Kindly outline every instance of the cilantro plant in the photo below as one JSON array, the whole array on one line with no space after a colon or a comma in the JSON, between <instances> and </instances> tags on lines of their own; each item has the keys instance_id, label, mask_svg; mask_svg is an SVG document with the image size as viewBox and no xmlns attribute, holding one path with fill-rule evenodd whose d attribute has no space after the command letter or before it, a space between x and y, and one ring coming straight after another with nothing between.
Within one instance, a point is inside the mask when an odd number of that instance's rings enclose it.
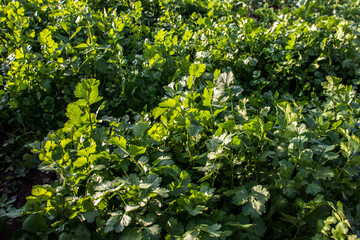
<instances>
[{"instance_id":1,"label":"cilantro plant","mask_svg":"<svg viewBox=\"0 0 360 240\"><path fill-rule=\"evenodd\" d=\"M44 169L56 171L60 176L53 186L35 186L25 208L29 215L24 222L24 230L34 231L31 222L43 222L43 229L36 229L38 236L51 234L66 238L110 237L151 239L163 238L237 238L260 239L267 232L279 237L283 236L292 237L305 236L317 238L336 235L357 238L350 234L354 224L345 214L340 201L337 209L333 202L341 192L343 203L356 201L356 193L352 183L357 175L359 163L356 153L360 145L360 139L353 119L360 116L351 109L360 103L352 89L338 83L339 79L327 78L322 95L330 104L318 104L316 99L306 104L275 97L268 92L269 106L260 112L242 95L242 89L234 85L235 79L232 73L214 72L215 78L204 86L197 87L192 83L206 70L192 64L189 69L189 74L183 82L171 84L167 88L168 95L151 113L137 116L134 123L130 123L126 117L118 120L106 117L97 121L97 113L91 113L91 106L100 100L97 89L99 82L93 79L85 80L78 84L74 94L80 99L68 105L67 114L68 120L62 129L48 135L48 141L33 144L35 152L39 154ZM357 212L348 209L348 216L357 216ZM311 225L318 223L319 232ZM334 113L339 119L331 122ZM340 151L334 152L337 147Z\"/></svg>"},{"instance_id":2,"label":"cilantro plant","mask_svg":"<svg viewBox=\"0 0 360 240\"><path fill-rule=\"evenodd\" d=\"M269 236L274 239L355 239L360 237L359 168L360 158L359 41L358 1L288 1L282 0L264 1L172 0L160 1L68 0L64 1L48 0L6 1L0 4L1 43L0 120L5 139L2 143L1 164L29 167L39 164L40 169L57 173L57 180L47 185L34 186L25 206L15 211L8 200L1 204L1 218L21 216L22 228L15 236L32 239L265 239ZM34 155L26 151L31 148Z\"/></svg>"}]
</instances>

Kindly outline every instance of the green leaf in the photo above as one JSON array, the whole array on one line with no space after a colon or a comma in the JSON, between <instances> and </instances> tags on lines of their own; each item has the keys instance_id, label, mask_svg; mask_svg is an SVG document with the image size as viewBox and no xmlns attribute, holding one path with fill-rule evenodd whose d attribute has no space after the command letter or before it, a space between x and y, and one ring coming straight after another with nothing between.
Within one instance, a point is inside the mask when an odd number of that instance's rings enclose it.
<instances>
[{"instance_id":1,"label":"green leaf","mask_svg":"<svg viewBox=\"0 0 360 240\"><path fill-rule=\"evenodd\" d=\"M191 88L193 84L194 78L195 77L197 78L201 76L201 74L205 71L206 67L206 65L201 63L202 64L198 64L192 63L189 68L189 71L190 75L187 80L187 84L189 89Z\"/></svg>"},{"instance_id":2,"label":"green leaf","mask_svg":"<svg viewBox=\"0 0 360 240\"><path fill-rule=\"evenodd\" d=\"M89 239L91 238L91 234L89 230L88 229L85 224L80 224L75 228L74 232L75 238L80 240L84 240Z\"/></svg>"},{"instance_id":3,"label":"green leaf","mask_svg":"<svg viewBox=\"0 0 360 240\"><path fill-rule=\"evenodd\" d=\"M100 83L98 80L94 79L85 79L78 83L74 92L74 93L77 98L81 98L86 100L88 103L90 105L99 101L103 98L98 96L98 87Z\"/></svg>"},{"instance_id":4,"label":"green leaf","mask_svg":"<svg viewBox=\"0 0 360 240\"><path fill-rule=\"evenodd\" d=\"M134 145L130 145L128 149L129 153L134 157L138 155L142 154L146 152L146 147L138 146Z\"/></svg>"},{"instance_id":5,"label":"green leaf","mask_svg":"<svg viewBox=\"0 0 360 240\"><path fill-rule=\"evenodd\" d=\"M75 119L80 118L83 112L82 111L79 107L79 106L73 103L71 103L67 106L66 113L66 117L68 117L70 119Z\"/></svg>"},{"instance_id":6,"label":"green leaf","mask_svg":"<svg viewBox=\"0 0 360 240\"><path fill-rule=\"evenodd\" d=\"M69 39L70 40L75 37L78 32L82 29L82 26L81 26L76 29L76 30Z\"/></svg>"},{"instance_id":7,"label":"green leaf","mask_svg":"<svg viewBox=\"0 0 360 240\"><path fill-rule=\"evenodd\" d=\"M125 212L129 212L134 211L140 208L140 206L138 205L126 205L124 208Z\"/></svg>"},{"instance_id":8,"label":"green leaf","mask_svg":"<svg viewBox=\"0 0 360 240\"><path fill-rule=\"evenodd\" d=\"M70 31L70 26L71 26L70 22L62 21L61 23L60 21L60 26L65 30L67 34L70 34L69 29Z\"/></svg>"},{"instance_id":9,"label":"green leaf","mask_svg":"<svg viewBox=\"0 0 360 240\"><path fill-rule=\"evenodd\" d=\"M177 221L179 220L173 217L170 217L167 222L166 225L166 227L167 231L173 233L175 235L182 235L184 232L184 227L181 221Z\"/></svg>"},{"instance_id":10,"label":"green leaf","mask_svg":"<svg viewBox=\"0 0 360 240\"><path fill-rule=\"evenodd\" d=\"M203 98L203 105L205 106L209 106L210 108L211 104L211 101L212 97L213 89L209 89L209 91L206 87L204 90L203 96L204 100Z\"/></svg>"},{"instance_id":11,"label":"green leaf","mask_svg":"<svg viewBox=\"0 0 360 240\"><path fill-rule=\"evenodd\" d=\"M265 204L268 199L269 199L270 195L266 188L260 185L255 185L257 186L253 186L251 192L250 197L247 203L243 208L243 212L245 216L250 216L254 219L258 218L265 210Z\"/></svg>"},{"instance_id":12,"label":"green leaf","mask_svg":"<svg viewBox=\"0 0 360 240\"><path fill-rule=\"evenodd\" d=\"M136 231L136 229L132 228L126 228L121 234L119 238L119 240L140 240L142 239L141 236L140 232Z\"/></svg>"},{"instance_id":13,"label":"green leaf","mask_svg":"<svg viewBox=\"0 0 360 240\"><path fill-rule=\"evenodd\" d=\"M163 108L167 107L170 108L174 108L176 106L177 102L177 101L171 98L169 99L168 99L160 103L159 102L159 107L163 107Z\"/></svg>"},{"instance_id":14,"label":"green leaf","mask_svg":"<svg viewBox=\"0 0 360 240\"><path fill-rule=\"evenodd\" d=\"M192 63L189 68L189 71L190 75L195 76L196 74L197 69L197 65L194 63Z\"/></svg>"},{"instance_id":15,"label":"green leaf","mask_svg":"<svg viewBox=\"0 0 360 240\"><path fill-rule=\"evenodd\" d=\"M24 221L22 225L24 230L35 233L38 232L43 232L47 230L48 229L48 225L45 218L41 215L36 213L28 216Z\"/></svg>"},{"instance_id":16,"label":"green leaf","mask_svg":"<svg viewBox=\"0 0 360 240\"><path fill-rule=\"evenodd\" d=\"M88 47L89 46L85 43L80 43L82 44L77 44L79 45L75 46L75 48L80 49L84 49Z\"/></svg>"},{"instance_id":17,"label":"green leaf","mask_svg":"<svg viewBox=\"0 0 360 240\"><path fill-rule=\"evenodd\" d=\"M127 226L131 223L131 219L132 219L129 215L125 214L124 214L121 219L120 224L126 227Z\"/></svg>"},{"instance_id":18,"label":"green leaf","mask_svg":"<svg viewBox=\"0 0 360 240\"><path fill-rule=\"evenodd\" d=\"M333 171L330 167L319 167L321 168L317 168L313 173L314 178L318 180L327 180L325 179L331 180L335 175Z\"/></svg>"},{"instance_id":19,"label":"green leaf","mask_svg":"<svg viewBox=\"0 0 360 240\"><path fill-rule=\"evenodd\" d=\"M95 62L95 66L98 71L102 73L106 73L107 71L107 61L104 59L102 58L100 59Z\"/></svg>"},{"instance_id":20,"label":"green leaf","mask_svg":"<svg viewBox=\"0 0 360 240\"><path fill-rule=\"evenodd\" d=\"M273 123L271 122L267 122L264 126L264 131L270 131L272 129L273 125Z\"/></svg>"},{"instance_id":21,"label":"green leaf","mask_svg":"<svg viewBox=\"0 0 360 240\"><path fill-rule=\"evenodd\" d=\"M22 209L15 209L13 210L12 210L6 213L2 214L0 214L0 217L15 218L17 218L21 216L23 211Z\"/></svg>"},{"instance_id":22,"label":"green leaf","mask_svg":"<svg viewBox=\"0 0 360 240\"><path fill-rule=\"evenodd\" d=\"M154 139L159 142L163 140L168 134L168 132L166 128L163 124L159 123L156 123L148 130L147 134Z\"/></svg>"},{"instance_id":23,"label":"green leaf","mask_svg":"<svg viewBox=\"0 0 360 240\"><path fill-rule=\"evenodd\" d=\"M101 216L101 215L98 211L94 210L95 211L89 211L82 213L81 213L85 220L89 223L90 223L94 222L95 218L99 216Z\"/></svg>"},{"instance_id":24,"label":"green leaf","mask_svg":"<svg viewBox=\"0 0 360 240\"><path fill-rule=\"evenodd\" d=\"M270 194L266 188L260 185L255 185L257 186L252 187L251 194L253 196L259 201L264 204L269 198L270 196Z\"/></svg>"},{"instance_id":25,"label":"green leaf","mask_svg":"<svg viewBox=\"0 0 360 240\"><path fill-rule=\"evenodd\" d=\"M314 196L323 191L323 189L319 184L315 183L311 183L306 189L306 193L313 195L314 195Z\"/></svg>"},{"instance_id":26,"label":"green leaf","mask_svg":"<svg viewBox=\"0 0 360 240\"><path fill-rule=\"evenodd\" d=\"M251 196L249 201L247 203L243 208L243 214L246 216L250 216L254 219L258 218L262 213L265 209L264 203L260 202L262 201L258 201L253 197Z\"/></svg>"},{"instance_id":27,"label":"green leaf","mask_svg":"<svg viewBox=\"0 0 360 240\"><path fill-rule=\"evenodd\" d=\"M190 40L193 34L192 30L189 30L187 28L183 36L183 40L182 41L186 42Z\"/></svg>"},{"instance_id":28,"label":"green leaf","mask_svg":"<svg viewBox=\"0 0 360 240\"><path fill-rule=\"evenodd\" d=\"M236 191L236 193L234 197L232 199L232 203L238 206L244 205L247 201L248 202L250 196L248 192L244 187L243 189L242 189L238 191Z\"/></svg>"},{"instance_id":29,"label":"green leaf","mask_svg":"<svg viewBox=\"0 0 360 240\"><path fill-rule=\"evenodd\" d=\"M157 194L162 197L167 198L169 196L169 192L171 192L167 189L163 188L156 188L153 192Z\"/></svg>"},{"instance_id":30,"label":"green leaf","mask_svg":"<svg viewBox=\"0 0 360 240\"><path fill-rule=\"evenodd\" d=\"M156 218L157 218L155 214L151 213L150 213L143 216L142 216L138 219L139 223L143 226L149 226L153 224L156 220Z\"/></svg>"},{"instance_id":31,"label":"green leaf","mask_svg":"<svg viewBox=\"0 0 360 240\"><path fill-rule=\"evenodd\" d=\"M38 197L38 196L42 196L45 195L49 197L51 197L52 193L49 191L43 186L37 185L38 186L34 186L32 190L31 194Z\"/></svg>"},{"instance_id":32,"label":"green leaf","mask_svg":"<svg viewBox=\"0 0 360 240\"><path fill-rule=\"evenodd\" d=\"M124 137L120 136L121 137L112 137L110 141L110 143L120 147L124 149L126 149L126 139Z\"/></svg>"},{"instance_id":33,"label":"green leaf","mask_svg":"<svg viewBox=\"0 0 360 240\"><path fill-rule=\"evenodd\" d=\"M131 219L130 217L125 214L126 215L124 215L120 213L111 213L111 217L108 220L105 225L104 232L107 233L111 232L112 231L118 232L118 233L123 231L125 227L124 223L125 224L127 224L126 226L130 223ZM125 218L123 217L125 216Z\"/></svg>"},{"instance_id":34,"label":"green leaf","mask_svg":"<svg viewBox=\"0 0 360 240\"><path fill-rule=\"evenodd\" d=\"M88 159L85 157L80 157L75 161L73 162L74 168L79 168L83 166L88 163Z\"/></svg>"},{"instance_id":35,"label":"green leaf","mask_svg":"<svg viewBox=\"0 0 360 240\"><path fill-rule=\"evenodd\" d=\"M76 237L74 235L70 233L62 232L59 237L59 240L72 240Z\"/></svg>"},{"instance_id":36,"label":"green leaf","mask_svg":"<svg viewBox=\"0 0 360 240\"><path fill-rule=\"evenodd\" d=\"M341 120L337 121L336 122L332 124L332 129L334 130L338 129L338 127L344 122Z\"/></svg>"},{"instance_id":37,"label":"green leaf","mask_svg":"<svg viewBox=\"0 0 360 240\"><path fill-rule=\"evenodd\" d=\"M196 76L194 77L198 77L196 78L200 77L203 72L205 72L206 68L206 65L204 64L198 64L197 67L197 69L194 75Z\"/></svg>"},{"instance_id":38,"label":"green leaf","mask_svg":"<svg viewBox=\"0 0 360 240\"><path fill-rule=\"evenodd\" d=\"M214 117L215 117L219 114L223 112L227 109L227 106L225 106L221 108L216 110L214 113Z\"/></svg>"},{"instance_id":39,"label":"green leaf","mask_svg":"<svg viewBox=\"0 0 360 240\"><path fill-rule=\"evenodd\" d=\"M266 233L267 229L266 224L263 220L263 218L258 218L253 220L253 228L254 230L256 235L262 237Z\"/></svg>"},{"instance_id":40,"label":"green leaf","mask_svg":"<svg viewBox=\"0 0 360 240\"><path fill-rule=\"evenodd\" d=\"M160 239L161 229L161 227L157 224L155 224L149 227L145 228L148 232L150 236L151 239Z\"/></svg>"},{"instance_id":41,"label":"green leaf","mask_svg":"<svg viewBox=\"0 0 360 240\"><path fill-rule=\"evenodd\" d=\"M152 110L152 114L154 118L155 121L159 116L160 116L168 110L165 108L157 107Z\"/></svg>"},{"instance_id":42,"label":"green leaf","mask_svg":"<svg viewBox=\"0 0 360 240\"><path fill-rule=\"evenodd\" d=\"M221 231L218 230L220 230L222 225L220 224L214 224L210 226L206 225L202 225L200 226L200 230L201 230L208 233L210 236L211 237L215 237L217 238L221 236Z\"/></svg>"},{"instance_id":43,"label":"green leaf","mask_svg":"<svg viewBox=\"0 0 360 240\"><path fill-rule=\"evenodd\" d=\"M217 68L214 72L214 79L217 79L221 73L222 72L218 69Z\"/></svg>"},{"instance_id":44,"label":"green leaf","mask_svg":"<svg viewBox=\"0 0 360 240\"><path fill-rule=\"evenodd\" d=\"M185 206L185 208L189 213L190 215L195 216L202 213L208 209L206 206L198 205L194 208L192 208L188 206Z\"/></svg>"},{"instance_id":45,"label":"green leaf","mask_svg":"<svg viewBox=\"0 0 360 240\"><path fill-rule=\"evenodd\" d=\"M186 119L186 129L190 135L191 136L195 136L203 131L204 128L196 121L194 120Z\"/></svg>"},{"instance_id":46,"label":"green leaf","mask_svg":"<svg viewBox=\"0 0 360 240\"><path fill-rule=\"evenodd\" d=\"M194 77L195 76L191 75L187 78L187 81L188 89L191 89L192 86L194 81Z\"/></svg>"}]
</instances>

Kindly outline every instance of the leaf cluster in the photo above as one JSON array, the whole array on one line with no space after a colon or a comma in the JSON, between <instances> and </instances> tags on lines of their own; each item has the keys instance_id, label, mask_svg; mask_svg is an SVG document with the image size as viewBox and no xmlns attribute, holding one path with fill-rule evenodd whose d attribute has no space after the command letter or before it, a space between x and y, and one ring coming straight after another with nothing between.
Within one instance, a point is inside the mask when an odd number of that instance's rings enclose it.
<instances>
[{"instance_id":1,"label":"leaf cluster","mask_svg":"<svg viewBox=\"0 0 360 240\"><path fill-rule=\"evenodd\" d=\"M1 148L7 150L30 141L21 137L33 134L36 141L29 145L34 155L27 154L24 158L29 165L41 161L41 170L57 172L58 179L51 184L34 186L23 210L23 238L44 239L265 239L269 236L274 239L356 239L360 228L359 163L360 134L359 127L359 22L357 1L250 1L184 0L150 1L80 0L52 1L31 0L27 1L2 1L0 8L1 40L0 44L1 76L0 103L2 131L9 136ZM1 205L1 217L18 216L19 212L6 204ZM2 154L7 165L14 155ZM14 131L5 130L10 125Z\"/></svg>"}]
</instances>

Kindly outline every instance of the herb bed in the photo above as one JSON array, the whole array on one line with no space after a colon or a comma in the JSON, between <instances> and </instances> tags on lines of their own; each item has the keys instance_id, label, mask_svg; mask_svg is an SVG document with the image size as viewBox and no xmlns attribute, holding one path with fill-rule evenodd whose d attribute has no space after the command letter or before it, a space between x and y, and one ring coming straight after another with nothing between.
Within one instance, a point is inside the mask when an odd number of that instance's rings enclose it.
<instances>
[{"instance_id":1,"label":"herb bed","mask_svg":"<svg viewBox=\"0 0 360 240\"><path fill-rule=\"evenodd\" d=\"M2 1L0 14L1 36L1 116L2 130L8 137L2 145L1 166L25 177L35 167L57 175L51 182L34 186L23 207L16 209L5 195L1 203L0 219L3 223L10 217L22 222L22 228L13 233L13 238L48 239L270 239L319 239L356 239L360 237L359 154L360 140L359 55L359 17L358 1L226 1L209 0L199 1L93 1L31 1Z\"/></svg>"}]
</instances>

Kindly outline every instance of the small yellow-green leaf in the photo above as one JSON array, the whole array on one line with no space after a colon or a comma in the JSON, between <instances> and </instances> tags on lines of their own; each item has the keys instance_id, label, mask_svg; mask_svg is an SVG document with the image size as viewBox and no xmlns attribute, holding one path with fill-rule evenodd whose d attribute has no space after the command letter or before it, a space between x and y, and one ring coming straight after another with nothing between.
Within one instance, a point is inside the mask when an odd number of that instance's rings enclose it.
<instances>
[{"instance_id":1,"label":"small yellow-green leaf","mask_svg":"<svg viewBox=\"0 0 360 240\"><path fill-rule=\"evenodd\" d=\"M36 196L40 196L45 195L50 197L52 194L52 193L46 190L45 187L38 185L36 186L34 186L31 193L32 193L32 195Z\"/></svg>"},{"instance_id":2,"label":"small yellow-green leaf","mask_svg":"<svg viewBox=\"0 0 360 240\"><path fill-rule=\"evenodd\" d=\"M206 68L206 65L204 64L200 64L198 65L197 66L197 71L196 69L195 77L200 77L203 72L205 72Z\"/></svg>"},{"instance_id":3,"label":"small yellow-green leaf","mask_svg":"<svg viewBox=\"0 0 360 240\"><path fill-rule=\"evenodd\" d=\"M273 126L273 122L267 122L264 126L264 131L268 131L271 130L272 126Z\"/></svg>"},{"instance_id":4,"label":"small yellow-green leaf","mask_svg":"<svg viewBox=\"0 0 360 240\"><path fill-rule=\"evenodd\" d=\"M214 79L217 79L221 72L219 69L216 69L214 72Z\"/></svg>"},{"instance_id":5,"label":"small yellow-green leaf","mask_svg":"<svg viewBox=\"0 0 360 240\"><path fill-rule=\"evenodd\" d=\"M110 143L111 143L124 149L126 149L126 139L124 137L120 136L121 137L115 137L111 138Z\"/></svg>"},{"instance_id":6,"label":"small yellow-green leaf","mask_svg":"<svg viewBox=\"0 0 360 240\"><path fill-rule=\"evenodd\" d=\"M75 162L73 162L74 167L77 168L81 167L86 164L87 164L88 161L86 157L82 157L78 158Z\"/></svg>"},{"instance_id":7,"label":"small yellow-green leaf","mask_svg":"<svg viewBox=\"0 0 360 240\"><path fill-rule=\"evenodd\" d=\"M188 89L191 89L192 86L194 81L194 76L192 75L190 75L187 80Z\"/></svg>"},{"instance_id":8,"label":"small yellow-green leaf","mask_svg":"<svg viewBox=\"0 0 360 240\"><path fill-rule=\"evenodd\" d=\"M80 43L82 44L78 44L78 45L74 47L80 49L86 48L89 46L85 43Z\"/></svg>"},{"instance_id":9,"label":"small yellow-green leaf","mask_svg":"<svg viewBox=\"0 0 360 240\"><path fill-rule=\"evenodd\" d=\"M82 29L82 25L80 28L79 26L69 39L70 41L74 36L75 38L75 35Z\"/></svg>"},{"instance_id":10,"label":"small yellow-green leaf","mask_svg":"<svg viewBox=\"0 0 360 240\"><path fill-rule=\"evenodd\" d=\"M134 145L130 145L128 149L130 154L134 157L138 155L142 154L146 152L146 147L138 146Z\"/></svg>"},{"instance_id":11,"label":"small yellow-green leaf","mask_svg":"<svg viewBox=\"0 0 360 240\"><path fill-rule=\"evenodd\" d=\"M147 134L157 141L162 141L168 134L168 132L166 128L163 124L159 123L155 123L148 131Z\"/></svg>"},{"instance_id":12,"label":"small yellow-green leaf","mask_svg":"<svg viewBox=\"0 0 360 240\"><path fill-rule=\"evenodd\" d=\"M152 113L155 120L161 115L168 110L165 108L157 107L153 109Z\"/></svg>"},{"instance_id":13,"label":"small yellow-green leaf","mask_svg":"<svg viewBox=\"0 0 360 240\"><path fill-rule=\"evenodd\" d=\"M204 90L203 99L204 97L203 104L205 106L211 106L211 102L213 90L212 88L208 90L206 87Z\"/></svg>"},{"instance_id":14,"label":"small yellow-green leaf","mask_svg":"<svg viewBox=\"0 0 360 240\"><path fill-rule=\"evenodd\" d=\"M168 99L163 102L159 103L159 107L167 107L172 108L176 106L176 101L173 99Z\"/></svg>"},{"instance_id":15,"label":"small yellow-green leaf","mask_svg":"<svg viewBox=\"0 0 360 240\"><path fill-rule=\"evenodd\" d=\"M96 143L94 142L92 142L91 146L80 150L78 152L78 156L87 157L89 157L89 155L96 152Z\"/></svg>"}]
</instances>

